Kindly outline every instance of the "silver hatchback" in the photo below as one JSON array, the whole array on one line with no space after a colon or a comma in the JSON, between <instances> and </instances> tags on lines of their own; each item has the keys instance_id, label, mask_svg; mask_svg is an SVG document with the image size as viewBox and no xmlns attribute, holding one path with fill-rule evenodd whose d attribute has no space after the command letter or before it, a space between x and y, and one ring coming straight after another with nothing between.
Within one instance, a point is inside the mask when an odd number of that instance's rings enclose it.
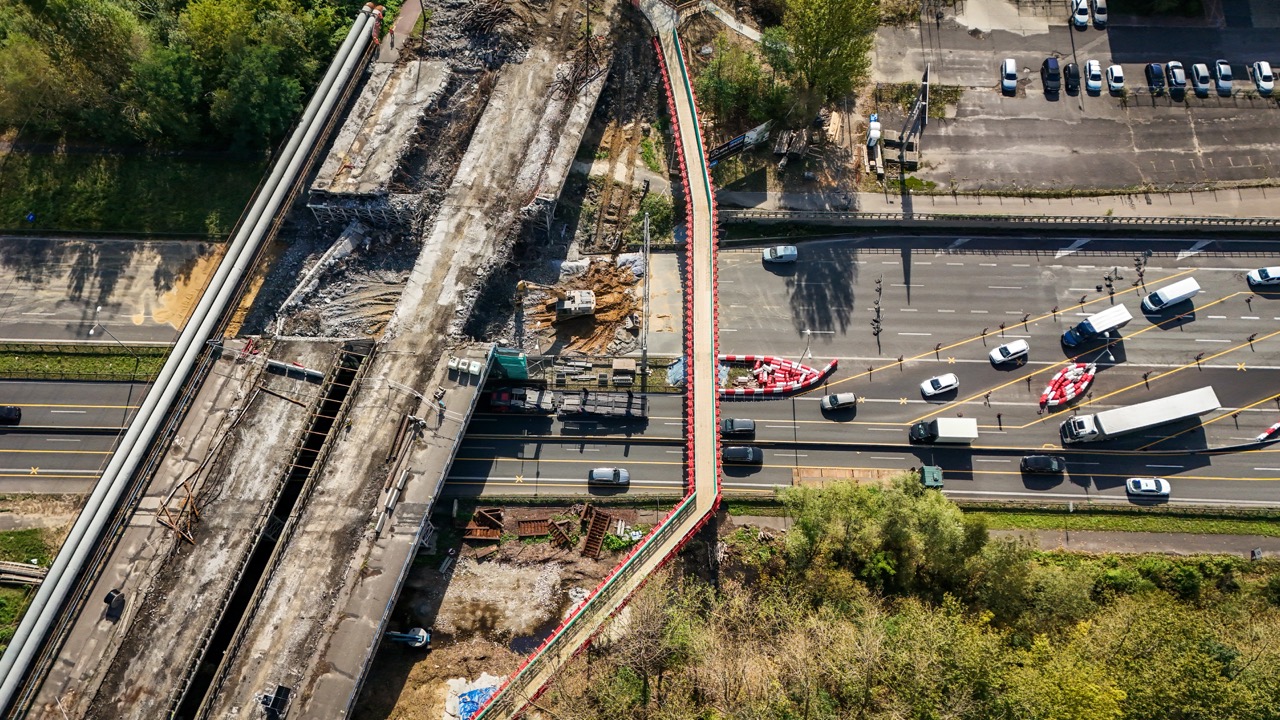
<instances>
[{"instance_id":1,"label":"silver hatchback","mask_svg":"<svg viewBox=\"0 0 1280 720\"><path fill-rule=\"evenodd\" d=\"M628 485L630 478L629 473L626 469L609 467L593 468L588 475L588 482L592 484L609 485L617 486Z\"/></svg>"}]
</instances>

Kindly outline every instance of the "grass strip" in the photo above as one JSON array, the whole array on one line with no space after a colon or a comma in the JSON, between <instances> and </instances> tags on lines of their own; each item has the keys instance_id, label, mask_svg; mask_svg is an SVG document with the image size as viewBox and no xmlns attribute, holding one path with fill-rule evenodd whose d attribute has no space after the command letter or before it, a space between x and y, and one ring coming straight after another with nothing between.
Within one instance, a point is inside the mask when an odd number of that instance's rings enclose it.
<instances>
[{"instance_id":1,"label":"grass strip","mask_svg":"<svg viewBox=\"0 0 1280 720\"><path fill-rule=\"evenodd\" d=\"M168 347L140 347L131 349L132 354L127 354L123 348L107 351L97 348L87 348L83 351L73 349L62 349L58 351L13 349L7 348L0 350L0 377L39 379L82 379L89 380L97 378L126 379L134 377L144 380L152 378L159 372L169 352Z\"/></svg>"},{"instance_id":2,"label":"grass strip","mask_svg":"<svg viewBox=\"0 0 1280 720\"><path fill-rule=\"evenodd\" d=\"M982 518L991 530L1078 530L1177 533L1190 534L1223 534L1280 537L1280 520L1219 517L1199 517L1182 515L1097 513L1087 512L1025 512L966 512L971 515Z\"/></svg>"},{"instance_id":3,"label":"grass strip","mask_svg":"<svg viewBox=\"0 0 1280 720\"><path fill-rule=\"evenodd\" d=\"M48 567L57 548L49 542L50 532L39 528L0 532L0 560L25 564L34 559L40 566ZM20 587L0 587L0 653L6 648L14 633L20 619L27 608L33 590Z\"/></svg>"}]
</instances>

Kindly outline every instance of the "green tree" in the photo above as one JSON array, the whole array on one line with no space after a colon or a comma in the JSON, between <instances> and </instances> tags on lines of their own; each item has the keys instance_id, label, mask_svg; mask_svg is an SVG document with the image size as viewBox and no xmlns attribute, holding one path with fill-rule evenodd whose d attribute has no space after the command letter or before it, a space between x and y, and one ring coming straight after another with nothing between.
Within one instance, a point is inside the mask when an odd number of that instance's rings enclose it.
<instances>
[{"instance_id":1,"label":"green tree","mask_svg":"<svg viewBox=\"0 0 1280 720\"><path fill-rule=\"evenodd\" d=\"M722 32L713 42L714 52L712 60L698 76L695 82L699 100L710 106L713 113L725 124L740 123L751 118L753 108L757 107L761 93L764 88L764 75L758 59L754 53L729 40Z\"/></svg>"},{"instance_id":2,"label":"green tree","mask_svg":"<svg viewBox=\"0 0 1280 720\"><path fill-rule=\"evenodd\" d=\"M1082 655L1074 644L1054 647L1046 637L1040 635L1020 659L1017 668L1007 676L1007 697L1013 716L1023 720L1118 720L1125 715L1122 704L1126 697L1113 678L1091 658Z\"/></svg>"},{"instance_id":3,"label":"green tree","mask_svg":"<svg viewBox=\"0 0 1280 720\"><path fill-rule=\"evenodd\" d=\"M856 82L866 76L870 67L869 56L879 19L878 0L787 0L784 23L792 51L795 68L806 90L820 102L848 94Z\"/></svg>"}]
</instances>

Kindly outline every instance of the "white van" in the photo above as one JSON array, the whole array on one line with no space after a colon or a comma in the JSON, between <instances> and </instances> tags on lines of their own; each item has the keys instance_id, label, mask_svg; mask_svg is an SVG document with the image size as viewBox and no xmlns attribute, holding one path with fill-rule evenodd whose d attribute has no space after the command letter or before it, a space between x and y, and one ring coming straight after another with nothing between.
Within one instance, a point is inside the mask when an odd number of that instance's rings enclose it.
<instances>
[{"instance_id":1,"label":"white van","mask_svg":"<svg viewBox=\"0 0 1280 720\"><path fill-rule=\"evenodd\" d=\"M1194 278L1185 278L1164 287L1148 295L1142 302L1142 306L1147 312L1154 313L1178 303L1190 300L1200 292L1200 287Z\"/></svg>"}]
</instances>

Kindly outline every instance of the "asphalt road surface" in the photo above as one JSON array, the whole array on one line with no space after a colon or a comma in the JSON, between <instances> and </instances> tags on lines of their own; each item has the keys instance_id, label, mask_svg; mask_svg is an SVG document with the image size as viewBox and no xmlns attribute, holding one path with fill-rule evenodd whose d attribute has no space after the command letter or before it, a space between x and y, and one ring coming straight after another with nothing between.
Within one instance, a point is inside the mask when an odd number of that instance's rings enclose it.
<instances>
[{"instance_id":1,"label":"asphalt road surface","mask_svg":"<svg viewBox=\"0 0 1280 720\"><path fill-rule=\"evenodd\" d=\"M108 460L121 431L140 403L147 389L146 384L111 383L42 382L1 381L0 386L0 404L17 405L24 414L20 425L0 427L0 493L79 493L90 489Z\"/></svg>"},{"instance_id":2,"label":"asphalt road surface","mask_svg":"<svg viewBox=\"0 0 1280 720\"><path fill-rule=\"evenodd\" d=\"M801 245L801 260L789 269L765 268L757 251L725 252L720 258L721 352L739 354L775 354L821 366L834 357L841 363L822 391L783 400L722 402L722 416L755 418L758 428L752 441L766 450L762 467L725 466L725 489L730 492L768 492L818 468L844 468L852 477L937 463L946 469L947 492L960 497L1086 499L1127 502L1122 485L1127 477L1159 475L1172 480L1174 503L1280 505L1280 446L1253 444L1254 437L1280 418L1280 295L1252 292L1243 280L1244 271L1279 260L1253 254L1190 254L1195 245L1154 246L1137 287L1132 252L1095 252L1086 242L1033 250L974 239L931 247L922 239L911 250L862 248L853 240ZM566 424L554 419L478 414L453 466L448 491L457 495L585 492L587 471L594 466L622 466L632 473L631 493L679 494L683 484L682 398L654 396L649 422L625 427L607 422ZM1044 411L1037 401L1047 381L1059 368L1076 359L1098 363L1097 380L1075 407L1081 413L1127 405L1208 385L1214 387L1223 408L1200 419L1105 442L1061 447L1057 427L1072 411ZM1114 303L1127 305L1134 316L1116 344L1066 349L1059 340L1067 325ZM907 428L917 420L956 415L977 418L981 435L972 449L908 444ZM1163 315L1145 316L1138 305L1144 293L1181 277L1195 277L1203 288L1192 304ZM1038 451L1066 456L1069 474L1058 478L1026 477L1017 470L1021 455ZM1027 363L995 367L986 354L999 343L1021 338L1033 347ZM926 399L918 388L923 379L953 371L962 379L959 392ZM818 404L823 392L855 391L860 400L856 409L824 414ZM882 334L871 334L879 279Z\"/></svg>"}]
</instances>

